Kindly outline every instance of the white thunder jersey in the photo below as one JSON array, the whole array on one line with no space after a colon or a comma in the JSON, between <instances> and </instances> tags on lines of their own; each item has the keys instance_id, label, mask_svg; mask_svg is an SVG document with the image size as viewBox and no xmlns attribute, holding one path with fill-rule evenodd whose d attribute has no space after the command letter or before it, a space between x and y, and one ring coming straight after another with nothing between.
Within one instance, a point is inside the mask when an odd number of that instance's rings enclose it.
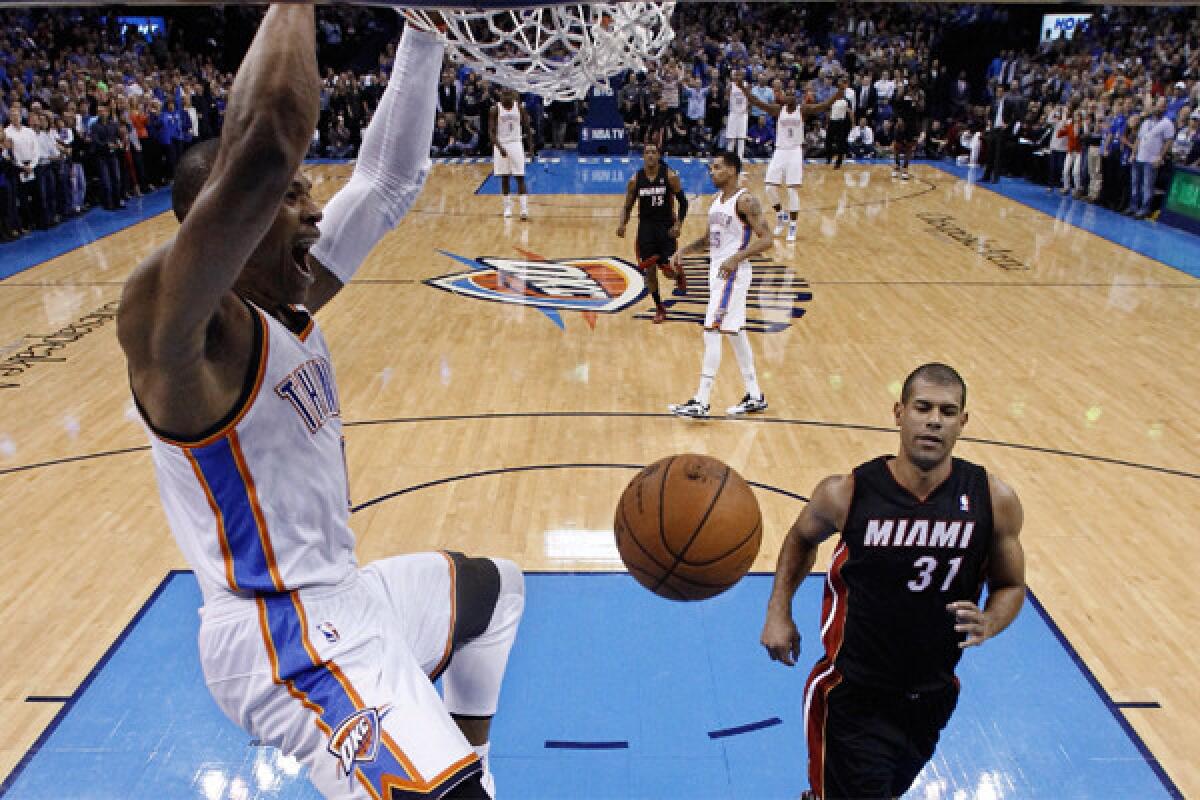
<instances>
[{"instance_id":1,"label":"white thunder jersey","mask_svg":"<svg viewBox=\"0 0 1200 800\"><path fill-rule=\"evenodd\" d=\"M751 229L738 215L736 206L739 197L744 193L745 189L739 189L725 198L721 191L715 196L709 210L710 271L715 273L723 262L744 247L749 241ZM749 268L749 260L739 263L739 271L744 267Z\"/></svg>"},{"instance_id":2,"label":"white thunder jersey","mask_svg":"<svg viewBox=\"0 0 1200 800\"><path fill-rule=\"evenodd\" d=\"M731 86L730 101L730 113L744 116L748 114L749 108L748 100L745 93L735 84Z\"/></svg>"},{"instance_id":3,"label":"white thunder jersey","mask_svg":"<svg viewBox=\"0 0 1200 800\"><path fill-rule=\"evenodd\" d=\"M804 122L802 108L798 105L795 111L789 112L786 107L781 108L777 118L775 150L768 165L765 180L768 185L796 187L803 183L803 165Z\"/></svg>"},{"instance_id":4,"label":"white thunder jersey","mask_svg":"<svg viewBox=\"0 0 1200 800\"><path fill-rule=\"evenodd\" d=\"M782 108L778 114L776 130L776 150L798 150L802 148L804 140L804 130L803 113L798 105L794 112L789 112L786 107Z\"/></svg>"},{"instance_id":5,"label":"white thunder jersey","mask_svg":"<svg viewBox=\"0 0 1200 800\"><path fill-rule=\"evenodd\" d=\"M726 130L726 139L746 139L748 130L748 118L749 104L746 94L736 85L732 85L730 92L730 104Z\"/></svg>"},{"instance_id":6,"label":"white thunder jersey","mask_svg":"<svg viewBox=\"0 0 1200 800\"><path fill-rule=\"evenodd\" d=\"M164 509L175 538L198 579L207 604L229 593L275 593L304 587L339 584L355 570L354 536L348 525L349 503L339 402L327 344L311 317L298 335L271 316L250 305L256 324L256 360L253 381L232 413L210 434L195 441L179 441L162 432L152 432L151 451Z\"/></svg>"},{"instance_id":7,"label":"white thunder jersey","mask_svg":"<svg viewBox=\"0 0 1200 800\"><path fill-rule=\"evenodd\" d=\"M521 118L521 110L519 102L515 102L510 110L501 103L498 107L497 126L497 141L502 142L518 142L522 141Z\"/></svg>"},{"instance_id":8,"label":"white thunder jersey","mask_svg":"<svg viewBox=\"0 0 1200 800\"><path fill-rule=\"evenodd\" d=\"M749 242L752 230L737 214L737 201L745 190L739 189L726 198L719 192L710 206L708 219L710 252L709 285L709 299L707 304L704 327L709 330L720 330L727 333L737 333L745 324L747 298L753 275L750 260L742 260L733 274L723 280L718 272L724 261L745 247Z\"/></svg>"}]
</instances>

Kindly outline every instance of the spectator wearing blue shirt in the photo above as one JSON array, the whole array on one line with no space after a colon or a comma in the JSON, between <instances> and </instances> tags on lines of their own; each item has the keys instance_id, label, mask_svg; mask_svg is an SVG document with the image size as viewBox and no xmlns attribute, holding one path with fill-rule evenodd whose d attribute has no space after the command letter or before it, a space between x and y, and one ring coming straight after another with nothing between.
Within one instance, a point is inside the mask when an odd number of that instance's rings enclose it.
<instances>
[{"instance_id":1,"label":"spectator wearing blue shirt","mask_svg":"<svg viewBox=\"0 0 1200 800\"><path fill-rule=\"evenodd\" d=\"M1167 102L1165 116L1171 120L1175 120L1180 110L1188 104L1189 100L1187 84L1183 81L1177 81L1174 86L1174 96Z\"/></svg>"}]
</instances>

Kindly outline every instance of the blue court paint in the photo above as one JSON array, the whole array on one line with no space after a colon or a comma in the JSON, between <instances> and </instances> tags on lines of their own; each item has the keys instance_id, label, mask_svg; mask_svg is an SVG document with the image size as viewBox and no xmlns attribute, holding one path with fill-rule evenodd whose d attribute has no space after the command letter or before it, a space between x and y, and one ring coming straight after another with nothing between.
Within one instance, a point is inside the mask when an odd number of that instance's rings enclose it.
<instances>
[{"instance_id":1,"label":"blue court paint","mask_svg":"<svg viewBox=\"0 0 1200 800\"><path fill-rule=\"evenodd\" d=\"M172 205L170 187L163 187L141 197L128 200L126 209L113 211L95 208L48 231L36 231L15 242L0 244L0 280L10 277L48 260L59 256L170 210ZM309 159L305 164L337 164L348 163L346 159Z\"/></svg>"},{"instance_id":2,"label":"blue court paint","mask_svg":"<svg viewBox=\"0 0 1200 800\"><path fill-rule=\"evenodd\" d=\"M129 227L170 209L170 190L164 188L127 202L127 208L116 211L93 209L48 231L36 231L15 242L0 244L0 281L46 261L87 245L101 238Z\"/></svg>"},{"instance_id":3,"label":"blue court paint","mask_svg":"<svg viewBox=\"0 0 1200 800\"><path fill-rule=\"evenodd\" d=\"M1183 272L1200 279L1200 237L1186 231L1154 222L1135 220L1099 206L1053 192L1047 192L1046 187L1015 178L1001 178L997 184L979 182L983 171L940 161L922 162L964 180L972 180L975 186L992 191Z\"/></svg>"},{"instance_id":4,"label":"blue court paint","mask_svg":"<svg viewBox=\"0 0 1200 800\"><path fill-rule=\"evenodd\" d=\"M790 669L768 661L758 640L771 577L750 575L730 591L705 603L674 603L652 596L625 574L529 574L527 608L493 730L492 767L504 796L516 798L795 798L806 785L802 711L804 681L816 653L822 575L810 577L802 586L794 606L804 645L800 666ZM195 642L200 594L190 573L172 575L8 782L5 800L47 800L62 796L63 776L70 776L70 797L115 800L186 797L317 798L295 765L272 748L257 746L218 712L202 682ZM1135 737L1032 602L1006 633L966 655L959 670L964 693L937 753L908 797L1054 798L1135 797L1144 800L1182 796L1154 772Z\"/></svg>"},{"instance_id":5,"label":"blue court paint","mask_svg":"<svg viewBox=\"0 0 1200 800\"><path fill-rule=\"evenodd\" d=\"M576 195L624 195L628 181L643 164L640 156L618 157L589 157L581 159L571 154L555 160L530 161L526 167L526 185L529 194ZM666 157L665 161L679 173L682 187L688 195L709 194L714 191L708 172L708 159ZM501 193L501 180L494 175L490 175L477 190L476 194L493 195ZM510 188L515 192L515 181L510 181Z\"/></svg>"}]
</instances>

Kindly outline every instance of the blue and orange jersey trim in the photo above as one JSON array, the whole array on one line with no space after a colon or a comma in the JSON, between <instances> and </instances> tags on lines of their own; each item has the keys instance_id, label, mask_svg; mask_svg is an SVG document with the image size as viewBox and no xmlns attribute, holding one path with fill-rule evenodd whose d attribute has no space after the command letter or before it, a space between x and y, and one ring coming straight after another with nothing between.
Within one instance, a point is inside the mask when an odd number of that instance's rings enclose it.
<instances>
[{"instance_id":1,"label":"blue and orange jersey trim","mask_svg":"<svg viewBox=\"0 0 1200 800\"><path fill-rule=\"evenodd\" d=\"M446 561L448 566L450 591L449 592L450 616L443 653L437 665L430 673L430 680L435 681L439 678L448 665L453 651L454 633L457 621L457 585L456 564L449 554L444 551L439 551Z\"/></svg>"},{"instance_id":2,"label":"blue and orange jersey trim","mask_svg":"<svg viewBox=\"0 0 1200 800\"><path fill-rule=\"evenodd\" d=\"M363 699L336 662L321 659L307 634L308 622L303 605L295 591L281 594L260 595L256 600L263 639L271 667L273 680L315 716L313 722L328 739L341 723L367 707ZM399 800L405 798L438 796L481 769L477 754L470 753L430 778L423 777L381 724L379 747L374 759L355 762L353 776L374 800Z\"/></svg>"},{"instance_id":3,"label":"blue and orange jersey trim","mask_svg":"<svg viewBox=\"0 0 1200 800\"><path fill-rule=\"evenodd\" d=\"M148 424L152 434L165 443L185 450L206 447L223 438L236 429L255 402L263 383L269 354L269 333L268 324L262 311L247 303L248 307L254 315L258 343L257 362L254 377L248 390L244 390L238 404L226 417L227 421L216 430L196 440L170 436ZM149 424L149 419L143 411L142 415Z\"/></svg>"},{"instance_id":4,"label":"blue and orange jersey trim","mask_svg":"<svg viewBox=\"0 0 1200 800\"><path fill-rule=\"evenodd\" d=\"M260 503L255 482L242 450L238 436L235 431L203 448L187 448L184 452L208 501L216 520L216 530L225 564L228 587L235 591L280 592L286 589L276 559L264 512Z\"/></svg>"}]
</instances>

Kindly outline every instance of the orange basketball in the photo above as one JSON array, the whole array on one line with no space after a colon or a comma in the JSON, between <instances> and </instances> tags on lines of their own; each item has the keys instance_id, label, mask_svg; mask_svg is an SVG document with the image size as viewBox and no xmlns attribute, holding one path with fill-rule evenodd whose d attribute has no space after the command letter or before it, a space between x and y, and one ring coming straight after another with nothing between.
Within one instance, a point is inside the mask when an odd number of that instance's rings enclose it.
<instances>
[{"instance_id":1,"label":"orange basketball","mask_svg":"<svg viewBox=\"0 0 1200 800\"><path fill-rule=\"evenodd\" d=\"M639 472L625 488L616 510L614 527L618 552L631 575L644 586L664 598L691 602L715 596L735 584L750 568L760 548L762 533L761 511L751 488L737 472L713 457L695 454L681 454L658 461Z\"/></svg>"}]
</instances>

